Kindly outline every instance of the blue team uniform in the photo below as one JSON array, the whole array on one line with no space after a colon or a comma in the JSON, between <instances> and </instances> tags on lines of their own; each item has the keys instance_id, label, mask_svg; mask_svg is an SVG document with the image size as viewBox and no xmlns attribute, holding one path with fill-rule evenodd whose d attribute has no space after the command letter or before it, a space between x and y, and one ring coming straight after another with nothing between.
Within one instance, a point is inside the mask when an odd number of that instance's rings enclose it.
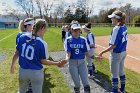
<instances>
[{"instance_id":1,"label":"blue team uniform","mask_svg":"<svg viewBox=\"0 0 140 93\"><path fill-rule=\"evenodd\" d=\"M65 42L65 51L72 53L71 54L70 60L71 59L84 59L85 57L85 52L88 52L89 51L89 47L85 38L81 36L78 38L73 38L73 36L71 36L67 38Z\"/></svg>"},{"instance_id":2,"label":"blue team uniform","mask_svg":"<svg viewBox=\"0 0 140 93\"><path fill-rule=\"evenodd\" d=\"M18 44L20 36L21 36L27 33L31 33L25 30L23 31L18 33L17 37L16 38L16 46Z\"/></svg>"},{"instance_id":3,"label":"blue team uniform","mask_svg":"<svg viewBox=\"0 0 140 93\"><path fill-rule=\"evenodd\" d=\"M119 93L117 92L118 90L118 76L120 76L120 80L121 86L120 91L124 92L125 82L124 66L124 60L126 56L126 53L127 39L128 41L127 36L127 30L126 25L122 25L124 26L115 26L112 31L111 33L111 37L110 40L109 45L115 45L116 47L111 51L110 62L110 66L112 78L112 92L115 93Z\"/></svg>"},{"instance_id":4,"label":"blue team uniform","mask_svg":"<svg viewBox=\"0 0 140 93\"><path fill-rule=\"evenodd\" d=\"M87 68L86 64L84 60L85 56L85 53L89 51L90 49L86 40L84 37L80 36L77 38L73 38L75 37L71 36L69 37L65 40L64 45L65 51L71 54L69 62L69 69L70 73L75 85L74 90L76 91L80 89L80 77L81 79L85 90L88 86L89 89L89 83L87 75L88 76Z\"/></svg>"},{"instance_id":5,"label":"blue team uniform","mask_svg":"<svg viewBox=\"0 0 140 93\"><path fill-rule=\"evenodd\" d=\"M89 32L86 37L87 41L89 45L94 44L95 44L95 39L93 33ZM94 46L90 46L90 48L95 48L95 46L93 47Z\"/></svg>"},{"instance_id":6,"label":"blue team uniform","mask_svg":"<svg viewBox=\"0 0 140 93\"><path fill-rule=\"evenodd\" d=\"M89 32L88 33L86 37L87 41L90 47L90 49L88 53L91 55L94 55L95 47L95 39L93 33ZM87 56L86 55L86 59L88 63L87 65L88 69L88 71L91 77L94 73L95 71L95 66L92 58L91 58ZM94 44L94 46L90 46L92 44Z\"/></svg>"},{"instance_id":7,"label":"blue team uniform","mask_svg":"<svg viewBox=\"0 0 140 93\"><path fill-rule=\"evenodd\" d=\"M115 26L112 31L111 33L111 37L110 40L109 45L115 45L116 46L113 50L112 52L115 53L120 53L124 51L126 51L127 41L127 30L126 25L122 26Z\"/></svg>"},{"instance_id":8,"label":"blue team uniform","mask_svg":"<svg viewBox=\"0 0 140 93\"><path fill-rule=\"evenodd\" d=\"M28 34L22 35L19 39L19 41L16 48L18 50L19 54L19 64L21 68L26 69L30 69L39 70L43 68L42 64L41 63L41 59L48 59L47 44L46 42L41 39L43 38L38 37L37 36L35 40L35 36L31 36L33 35L29 33Z\"/></svg>"}]
</instances>

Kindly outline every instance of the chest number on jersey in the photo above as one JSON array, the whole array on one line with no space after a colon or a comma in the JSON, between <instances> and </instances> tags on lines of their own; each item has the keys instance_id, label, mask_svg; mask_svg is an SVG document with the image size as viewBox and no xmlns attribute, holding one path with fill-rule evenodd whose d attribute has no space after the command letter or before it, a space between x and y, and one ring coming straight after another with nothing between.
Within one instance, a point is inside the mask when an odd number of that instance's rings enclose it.
<instances>
[{"instance_id":1,"label":"chest number on jersey","mask_svg":"<svg viewBox=\"0 0 140 93\"><path fill-rule=\"evenodd\" d=\"M34 48L33 47L29 45L28 47L27 45L27 49L26 47L26 43L25 43L23 44L22 45L22 51L21 56L24 57L25 57L30 60L33 60L34 52ZM26 48L26 50L24 49Z\"/></svg>"},{"instance_id":2,"label":"chest number on jersey","mask_svg":"<svg viewBox=\"0 0 140 93\"><path fill-rule=\"evenodd\" d=\"M75 49L75 54L79 54L79 49Z\"/></svg>"}]
</instances>

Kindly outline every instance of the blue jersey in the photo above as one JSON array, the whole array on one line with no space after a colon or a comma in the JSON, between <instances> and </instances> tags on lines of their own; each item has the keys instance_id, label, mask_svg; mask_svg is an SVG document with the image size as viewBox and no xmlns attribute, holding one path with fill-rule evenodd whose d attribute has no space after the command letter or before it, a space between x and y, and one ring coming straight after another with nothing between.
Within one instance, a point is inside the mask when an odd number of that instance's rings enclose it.
<instances>
[{"instance_id":1,"label":"blue jersey","mask_svg":"<svg viewBox=\"0 0 140 93\"><path fill-rule=\"evenodd\" d=\"M95 39L93 33L89 32L86 37L87 41L89 45L94 44L94 46L90 46L90 48L95 48Z\"/></svg>"},{"instance_id":2,"label":"blue jersey","mask_svg":"<svg viewBox=\"0 0 140 93\"><path fill-rule=\"evenodd\" d=\"M20 36L26 33L27 32L19 32L16 38L16 46L18 44Z\"/></svg>"},{"instance_id":3,"label":"blue jersey","mask_svg":"<svg viewBox=\"0 0 140 93\"><path fill-rule=\"evenodd\" d=\"M20 36L24 35L22 34L30 33L25 30L23 31L18 33L17 37L16 38L16 46L18 44Z\"/></svg>"},{"instance_id":4,"label":"blue jersey","mask_svg":"<svg viewBox=\"0 0 140 93\"><path fill-rule=\"evenodd\" d=\"M72 36L69 37L65 40L64 45L65 51L69 52L70 53L71 53L70 59L84 59L85 57L85 53L89 51L90 49L88 44L85 38L81 36L79 38L75 38Z\"/></svg>"},{"instance_id":5,"label":"blue jersey","mask_svg":"<svg viewBox=\"0 0 140 93\"><path fill-rule=\"evenodd\" d=\"M16 48L18 50L19 54L19 64L21 68L26 69L30 69L39 70L43 68L42 64L41 63L41 59L48 59L48 55L47 44L46 42L41 39L43 38L37 37L36 36L36 40L34 35L33 37L31 33L27 33L29 34L22 35L19 40L18 44Z\"/></svg>"},{"instance_id":6,"label":"blue jersey","mask_svg":"<svg viewBox=\"0 0 140 93\"><path fill-rule=\"evenodd\" d=\"M111 37L110 40L109 45L115 45L116 46L113 50L114 53L119 53L125 51L126 51L127 41L128 39L127 34L128 36L127 31L126 25L122 25L124 26L115 26L112 31L111 33Z\"/></svg>"}]
</instances>

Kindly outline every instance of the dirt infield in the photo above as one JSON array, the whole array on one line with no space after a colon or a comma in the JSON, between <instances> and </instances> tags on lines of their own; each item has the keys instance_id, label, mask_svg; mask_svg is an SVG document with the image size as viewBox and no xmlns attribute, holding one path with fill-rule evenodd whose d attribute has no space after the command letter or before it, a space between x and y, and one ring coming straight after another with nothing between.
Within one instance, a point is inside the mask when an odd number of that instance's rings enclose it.
<instances>
[{"instance_id":1,"label":"dirt infield","mask_svg":"<svg viewBox=\"0 0 140 93\"><path fill-rule=\"evenodd\" d=\"M127 56L125 62L125 67L132 70L133 71L134 71L140 74L140 34L132 34L128 35L128 41L127 52ZM100 37L95 37L97 46L96 51L97 54L105 48L108 47L109 37L110 36L102 36ZM107 53L103 55L104 57L109 58L109 53Z\"/></svg>"}]
</instances>

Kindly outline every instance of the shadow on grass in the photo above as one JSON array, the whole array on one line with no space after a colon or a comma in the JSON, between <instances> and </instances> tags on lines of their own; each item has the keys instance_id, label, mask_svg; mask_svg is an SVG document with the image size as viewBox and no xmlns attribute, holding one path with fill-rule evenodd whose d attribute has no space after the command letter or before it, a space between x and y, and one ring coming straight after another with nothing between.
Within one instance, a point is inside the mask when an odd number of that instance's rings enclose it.
<instances>
[{"instance_id":1,"label":"shadow on grass","mask_svg":"<svg viewBox=\"0 0 140 93\"><path fill-rule=\"evenodd\" d=\"M99 85L104 89L107 91L105 92L111 92L111 82L109 76L99 71L98 72L98 73L93 76L95 76L93 80L95 81L93 82L95 82Z\"/></svg>"},{"instance_id":2,"label":"shadow on grass","mask_svg":"<svg viewBox=\"0 0 140 93\"><path fill-rule=\"evenodd\" d=\"M95 78L93 79L94 81L95 82L99 85L104 89L107 91L105 92L111 92L112 86L111 85L111 81L108 75L105 74L99 71L97 72L99 73L95 74ZM126 90L125 93L128 93Z\"/></svg>"},{"instance_id":3,"label":"shadow on grass","mask_svg":"<svg viewBox=\"0 0 140 93\"><path fill-rule=\"evenodd\" d=\"M51 93L51 88L54 88L55 86L51 81L52 78L50 74L45 73L47 69L46 67L44 70L44 78L43 89L43 93Z\"/></svg>"}]
</instances>

